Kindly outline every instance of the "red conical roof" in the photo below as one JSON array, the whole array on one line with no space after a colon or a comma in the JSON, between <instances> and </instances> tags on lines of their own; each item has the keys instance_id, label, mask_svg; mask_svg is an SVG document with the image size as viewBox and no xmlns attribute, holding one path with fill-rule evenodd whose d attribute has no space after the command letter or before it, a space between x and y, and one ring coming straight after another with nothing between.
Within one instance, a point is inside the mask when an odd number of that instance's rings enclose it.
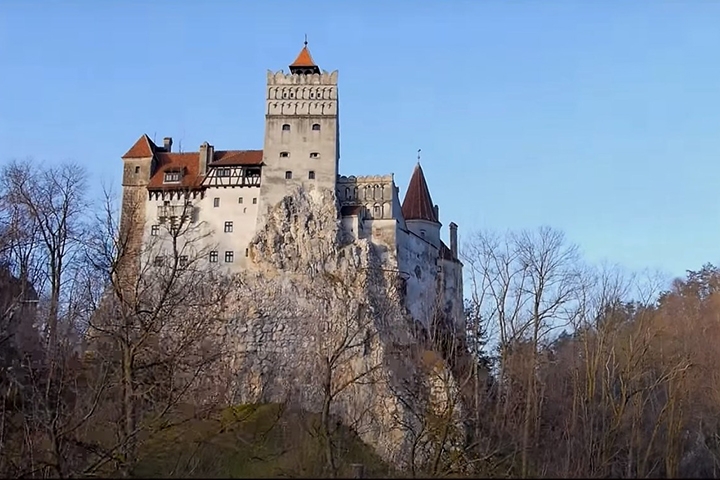
<instances>
[{"instance_id":1,"label":"red conical roof","mask_svg":"<svg viewBox=\"0 0 720 480\"><path fill-rule=\"evenodd\" d=\"M423 170L418 162L413 172L402 206L402 212L405 220L424 220L439 223L424 175Z\"/></svg>"},{"instance_id":2,"label":"red conical roof","mask_svg":"<svg viewBox=\"0 0 720 480\"><path fill-rule=\"evenodd\" d=\"M130 149L127 153L120 158L140 158L153 157L156 147L150 138L145 134L143 134Z\"/></svg>"},{"instance_id":3,"label":"red conical roof","mask_svg":"<svg viewBox=\"0 0 720 480\"><path fill-rule=\"evenodd\" d=\"M316 66L312 58L306 43L294 62L289 67L316 67Z\"/></svg>"}]
</instances>

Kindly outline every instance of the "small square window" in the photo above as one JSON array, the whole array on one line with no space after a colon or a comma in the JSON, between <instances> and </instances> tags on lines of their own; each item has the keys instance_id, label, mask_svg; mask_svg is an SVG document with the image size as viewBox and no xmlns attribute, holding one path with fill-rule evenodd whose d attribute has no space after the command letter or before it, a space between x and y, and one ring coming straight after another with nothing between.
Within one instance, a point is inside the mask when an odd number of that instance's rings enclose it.
<instances>
[{"instance_id":1,"label":"small square window","mask_svg":"<svg viewBox=\"0 0 720 480\"><path fill-rule=\"evenodd\" d=\"M313 152L311 153L310 154L310 158L316 159L320 157L320 154L317 152Z\"/></svg>"},{"instance_id":2,"label":"small square window","mask_svg":"<svg viewBox=\"0 0 720 480\"><path fill-rule=\"evenodd\" d=\"M135 166L135 174L141 173L140 172L140 166Z\"/></svg>"},{"instance_id":3,"label":"small square window","mask_svg":"<svg viewBox=\"0 0 720 480\"><path fill-rule=\"evenodd\" d=\"M238 203L241 204L243 204L243 197L239 197L238 199Z\"/></svg>"},{"instance_id":4,"label":"small square window","mask_svg":"<svg viewBox=\"0 0 720 480\"><path fill-rule=\"evenodd\" d=\"M232 263L234 260L234 252L232 251L226 251L225 254L225 262L228 263Z\"/></svg>"},{"instance_id":5,"label":"small square window","mask_svg":"<svg viewBox=\"0 0 720 480\"><path fill-rule=\"evenodd\" d=\"M227 233L233 232L233 222L231 221L226 221L224 225L224 232Z\"/></svg>"},{"instance_id":6,"label":"small square window","mask_svg":"<svg viewBox=\"0 0 720 480\"><path fill-rule=\"evenodd\" d=\"M282 126L282 130L285 131L290 131L290 125L288 124L283 124Z\"/></svg>"},{"instance_id":7,"label":"small square window","mask_svg":"<svg viewBox=\"0 0 720 480\"><path fill-rule=\"evenodd\" d=\"M187 255L181 255L179 258L179 266L184 268L185 267L186 267L188 262L188 258Z\"/></svg>"},{"instance_id":8,"label":"small square window","mask_svg":"<svg viewBox=\"0 0 720 480\"><path fill-rule=\"evenodd\" d=\"M220 205L220 198L216 197L213 200L213 206L215 207L219 207Z\"/></svg>"},{"instance_id":9,"label":"small square window","mask_svg":"<svg viewBox=\"0 0 720 480\"><path fill-rule=\"evenodd\" d=\"M253 204L257 204L257 197L254 197L252 202Z\"/></svg>"},{"instance_id":10,"label":"small square window","mask_svg":"<svg viewBox=\"0 0 720 480\"><path fill-rule=\"evenodd\" d=\"M313 171L309 171L308 176L309 179L315 179L315 172Z\"/></svg>"},{"instance_id":11,"label":"small square window","mask_svg":"<svg viewBox=\"0 0 720 480\"><path fill-rule=\"evenodd\" d=\"M175 183L180 182L181 178L181 172L177 171L172 171L168 172L165 172L164 177L164 182L167 183Z\"/></svg>"},{"instance_id":12,"label":"small square window","mask_svg":"<svg viewBox=\"0 0 720 480\"><path fill-rule=\"evenodd\" d=\"M218 261L218 251L211 251L209 255L209 261L212 263L217 263Z\"/></svg>"},{"instance_id":13,"label":"small square window","mask_svg":"<svg viewBox=\"0 0 720 480\"><path fill-rule=\"evenodd\" d=\"M285 174L285 179L292 179L292 172L290 171L286 171Z\"/></svg>"},{"instance_id":14,"label":"small square window","mask_svg":"<svg viewBox=\"0 0 720 480\"><path fill-rule=\"evenodd\" d=\"M159 225L152 225L151 228L151 236L157 236L159 232Z\"/></svg>"},{"instance_id":15,"label":"small square window","mask_svg":"<svg viewBox=\"0 0 720 480\"><path fill-rule=\"evenodd\" d=\"M289 157L289 152L284 151L280 153L280 157L282 158L286 158Z\"/></svg>"}]
</instances>

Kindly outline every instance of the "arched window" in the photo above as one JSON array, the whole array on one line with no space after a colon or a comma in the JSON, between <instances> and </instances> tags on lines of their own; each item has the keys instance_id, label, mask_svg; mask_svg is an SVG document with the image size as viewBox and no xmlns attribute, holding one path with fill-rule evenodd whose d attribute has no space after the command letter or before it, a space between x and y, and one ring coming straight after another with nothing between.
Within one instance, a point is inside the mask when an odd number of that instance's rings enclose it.
<instances>
[{"instance_id":1,"label":"arched window","mask_svg":"<svg viewBox=\"0 0 720 480\"><path fill-rule=\"evenodd\" d=\"M319 131L321 129L320 124L316 123L312 125L312 130L315 131Z\"/></svg>"},{"instance_id":2,"label":"arched window","mask_svg":"<svg viewBox=\"0 0 720 480\"><path fill-rule=\"evenodd\" d=\"M292 179L292 171L286 171L285 174L285 179Z\"/></svg>"},{"instance_id":3,"label":"arched window","mask_svg":"<svg viewBox=\"0 0 720 480\"><path fill-rule=\"evenodd\" d=\"M315 159L320 158L320 154L317 152L311 152L310 154L310 158Z\"/></svg>"},{"instance_id":4,"label":"arched window","mask_svg":"<svg viewBox=\"0 0 720 480\"><path fill-rule=\"evenodd\" d=\"M281 152L280 151L280 156L281 158L285 158L289 157L289 152L285 151Z\"/></svg>"},{"instance_id":5,"label":"arched window","mask_svg":"<svg viewBox=\"0 0 720 480\"><path fill-rule=\"evenodd\" d=\"M290 131L290 125L288 124L283 124L282 127L282 131Z\"/></svg>"}]
</instances>

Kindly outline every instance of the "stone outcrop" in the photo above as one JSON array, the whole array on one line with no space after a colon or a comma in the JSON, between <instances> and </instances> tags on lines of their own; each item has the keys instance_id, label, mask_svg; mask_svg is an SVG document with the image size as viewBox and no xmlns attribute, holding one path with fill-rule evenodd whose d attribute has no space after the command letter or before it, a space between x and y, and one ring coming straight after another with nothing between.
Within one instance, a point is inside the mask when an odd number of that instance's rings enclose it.
<instances>
[{"instance_id":1,"label":"stone outcrop","mask_svg":"<svg viewBox=\"0 0 720 480\"><path fill-rule=\"evenodd\" d=\"M234 402L289 401L318 412L330 396L331 413L351 427L384 458L396 465L421 464L432 454L433 428L427 420L451 422L456 444L462 441L459 417L460 407L452 373L440 354L429 349L415 336L415 326L402 306L396 286L397 272L387 260L387 251L367 240L354 240L345 234L339 223L334 192L327 190L306 191L298 189L269 212L265 227L257 233L249 248L250 268L242 276L235 300L237 308L230 325L234 354L231 362L236 381Z\"/></svg>"}]
</instances>

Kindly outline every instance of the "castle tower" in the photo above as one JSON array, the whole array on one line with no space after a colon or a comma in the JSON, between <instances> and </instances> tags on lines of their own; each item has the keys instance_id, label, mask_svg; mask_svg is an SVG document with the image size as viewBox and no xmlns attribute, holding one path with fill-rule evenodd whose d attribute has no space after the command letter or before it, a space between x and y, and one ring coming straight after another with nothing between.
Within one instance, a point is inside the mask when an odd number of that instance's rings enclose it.
<instances>
[{"instance_id":1,"label":"castle tower","mask_svg":"<svg viewBox=\"0 0 720 480\"><path fill-rule=\"evenodd\" d=\"M417 235L424 238L433 245L440 248L440 232L441 224L439 221L439 213L438 208L432 201L424 174L419 162L418 162L414 170L401 208L408 229Z\"/></svg>"},{"instance_id":2,"label":"castle tower","mask_svg":"<svg viewBox=\"0 0 720 480\"><path fill-rule=\"evenodd\" d=\"M258 228L263 227L268 209L274 206L295 186L302 185L309 190L321 187L335 190L339 159L339 137L337 71L330 73L320 70L313 60L306 43L294 62L289 67L290 73L268 71L266 95L266 117L260 199L257 221Z\"/></svg>"},{"instance_id":3,"label":"castle tower","mask_svg":"<svg viewBox=\"0 0 720 480\"><path fill-rule=\"evenodd\" d=\"M120 283L131 285L134 281L134 277L139 267L140 252L143 240L143 232L146 216L147 186L153 172L155 153L158 147L154 143L147 135L143 134L131 148L122 156L123 164L122 197L120 230L121 240L126 246L121 265L117 266Z\"/></svg>"}]
</instances>

